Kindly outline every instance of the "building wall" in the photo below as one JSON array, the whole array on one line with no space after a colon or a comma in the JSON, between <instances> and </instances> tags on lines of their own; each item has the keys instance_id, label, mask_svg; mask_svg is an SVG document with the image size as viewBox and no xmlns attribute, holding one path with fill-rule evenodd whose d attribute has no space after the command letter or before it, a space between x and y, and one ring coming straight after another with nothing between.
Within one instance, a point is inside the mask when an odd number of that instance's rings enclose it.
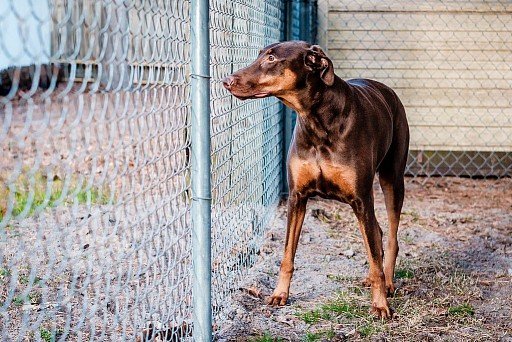
<instances>
[{"instance_id":1,"label":"building wall","mask_svg":"<svg viewBox=\"0 0 512 342\"><path fill-rule=\"evenodd\" d=\"M50 54L50 23L48 22L49 12L49 4L45 1L15 0L1 0L0 5L0 33L1 37L0 42L0 71L15 66L28 66L32 64L44 64L49 62Z\"/></svg>"},{"instance_id":2,"label":"building wall","mask_svg":"<svg viewBox=\"0 0 512 342\"><path fill-rule=\"evenodd\" d=\"M381 81L395 89L406 107L411 127L411 150L460 151L512 151L512 3L508 1L397 1L386 0L353 1L332 0L319 2L319 6L328 7L327 20L319 20L320 32L326 32L322 36L338 75L345 79L356 78L371 78Z\"/></svg>"}]
</instances>

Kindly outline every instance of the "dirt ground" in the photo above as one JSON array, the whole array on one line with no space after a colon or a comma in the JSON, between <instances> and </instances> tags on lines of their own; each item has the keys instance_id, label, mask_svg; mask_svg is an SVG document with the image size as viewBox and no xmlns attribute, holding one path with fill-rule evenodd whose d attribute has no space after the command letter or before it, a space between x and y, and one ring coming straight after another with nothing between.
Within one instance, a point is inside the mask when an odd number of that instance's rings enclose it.
<instances>
[{"instance_id":1,"label":"dirt ground","mask_svg":"<svg viewBox=\"0 0 512 342\"><path fill-rule=\"evenodd\" d=\"M368 267L362 241L353 215L349 206L326 200L310 200L298 250L289 301L285 307L271 307L264 305L263 298L271 294L276 282L285 234L286 208L282 203L261 249L259 260L244 281L236 296L236 303L229 315L230 321L223 326L217 337L221 341L357 341L361 340L398 341L512 341L512 179L476 180L457 178L439 178L433 179L411 178L406 180L406 197L399 233L400 250L395 277L397 290L390 302L396 313L392 321L380 321L369 314L370 294L361 281L366 276ZM375 184L377 216L385 233L388 228L382 194Z\"/></svg>"}]
</instances>

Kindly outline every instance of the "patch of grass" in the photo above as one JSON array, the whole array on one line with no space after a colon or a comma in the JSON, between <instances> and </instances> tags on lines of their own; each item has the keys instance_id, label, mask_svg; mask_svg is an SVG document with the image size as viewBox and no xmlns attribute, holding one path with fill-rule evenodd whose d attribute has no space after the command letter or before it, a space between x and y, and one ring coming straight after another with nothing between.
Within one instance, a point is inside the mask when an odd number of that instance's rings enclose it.
<instances>
[{"instance_id":1,"label":"patch of grass","mask_svg":"<svg viewBox=\"0 0 512 342\"><path fill-rule=\"evenodd\" d=\"M8 269L4 268L0 268L0 280L6 277L10 276L11 272Z\"/></svg>"},{"instance_id":2,"label":"patch of grass","mask_svg":"<svg viewBox=\"0 0 512 342\"><path fill-rule=\"evenodd\" d=\"M43 341L47 342L51 342L55 341L55 339L51 331L41 327L39 330L40 336Z\"/></svg>"},{"instance_id":3,"label":"patch of grass","mask_svg":"<svg viewBox=\"0 0 512 342\"><path fill-rule=\"evenodd\" d=\"M326 276L328 279L339 282L344 282L348 281L350 282L357 281L357 278L352 276L340 275L336 275L330 274Z\"/></svg>"},{"instance_id":4,"label":"patch of grass","mask_svg":"<svg viewBox=\"0 0 512 342\"><path fill-rule=\"evenodd\" d=\"M454 306L448 308L448 314L452 316L459 317L464 317L473 316L475 313L474 309L470 304L466 303L463 304Z\"/></svg>"},{"instance_id":5,"label":"patch of grass","mask_svg":"<svg viewBox=\"0 0 512 342\"><path fill-rule=\"evenodd\" d=\"M326 320L337 325L349 326L353 326L359 335L362 337L368 338L379 332L384 331L386 323L375 319L370 312L369 303L370 305L369 291L358 286L352 285L349 291L340 292L333 298L317 306L314 310L306 311L297 315L311 326L319 323L325 327ZM333 329L316 331L308 329L308 334L305 335L304 340L308 341L329 340L335 337L336 333Z\"/></svg>"},{"instance_id":6,"label":"patch of grass","mask_svg":"<svg viewBox=\"0 0 512 342\"><path fill-rule=\"evenodd\" d=\"M336 335L335 331L332 328L327 330L310 331L306 331L306 334L302 337L302 341L308 342L332 340Z\"/></svg>"},{"instance_id":7,"label":"patch of grass","mask_svg":"<svg viewBox=\"0 0 512 342\"><path fill-rule=\"evenodd\" d=\"M252 342L281 342L285 341L281 338L279 337L273 337L269 332L265 332L263 336L255 337L256 338L251 338L247 341Z\"/></svg>"},{"instance_id":8,"label":"patch of grass","mask_svg":"<svg viewBox=\"0 0 512 342\"><path fill-rule=\"evenodd\" d=\"M456 305L452 303L469 303L473 300L481 298L482 294L481 290L478 286L478 278L472 275L469 270L463 268L458 262L458 258L447 250L437 250L435 248L419 257L401 261L399 269L413 271L413 276L403 287L398 289L396 296L391 300L391 304L399 315L398 319L399 325L388 331L394 336L400 335L403 340L412 340L427 332L435 336L447 333L448 339L456 340L459 333L464 334L465 327L470 327L475 340L484 340L490 338L489 331L485 326L485 322L476 317L474 308L469 304ZM397 279L401 275L397 274Z\"/></svg>"},{"instance_id":9,"label":"patch of grass","mask_svg":"<svg viewBox=\"0 0 512 342\"><path fill-rule=\"evenodd\" d=\"M459 268L455 268L447 278L448 279L442 279L442 276L438 276L440 282L442 282L449 290L453 291L456 295L461 296L471 296L474 291L473 291L476 284L476 280L472 277L471 277Z\"/></svg>"},{"instance_id":10,"label":"patch of grass","mask_svg":"<svg viewBox=\"0 0 512 342\"><path fill-rule=\"evenodd\" d=\"M335 331L332 329L325 331L324 334L325 337L330 340L334 338L336 335Z\"/></svg>"},{"instance_id":11,"label":"patch of grass","mask_svg":"<svg viewBox=\"0 0 512 342\"><path fill-rule=\"evenodd\" d=\"M15 296L13 299L12 303L16 306L21 306L23 305L27 302L29 302L29 297L27 296Z\"/></svg>"},{"instance_id":12,"label":"patch of grass","mask_svg":"<svg viewBox=\"0 0 512 342\"><path fill-rule=\"evenodd\" d=\"M46 342L54 342L59 339L62 335L64 331L64 330L59 328L54 331L52 331L43 327L39 327L39 333L42 340Z\"/></svg>"},{"instance_id":13,"label":"patch of grass","mask_svg":"<svg viewBox=\"0 0 512 342\"><path fill-rule=\"evenodd\" d=\"M369 317L368 308L355 301L349 299L351 294L344 292L340 292L337 297L321 305L313 310L299 313L296 315L307 324L315 324L323 320L335 320L340 317L351 319L352 318L365 317Z\"/></svg>"},{"instance_id":14,"label":"patch of grass","mask_svg":"<svg viewBox=\"0 0 512 342\"><path fill-rule=\"evenodd\" d=\"M407 341L423 340L432 337L444 337L455 340L467 334L466 327L471 326L471 333L482 339L492 339L485 322L476 316L474 307L469 303L482 297L482 291L478 286L478 278L464 268L453 254L445 250L432 250L426 254L401 260L396 270L396 278L402 280L396 294L389 302L396 314L392 321L382 321L374 317L370 312L371 297L368 289L359 284L360 279L334 275L330 275L329 279L340 282L345 290L315 306L312 310L303 312L299 315L308 325L307 331L310 335L302 336L303 340L312 341L336 339L337 327L341 327L341 338L360 340L391 339ZM328 337L327 332L321 330L329 326L334 327L334 337Z\"/></svg>"},{"instance_id":15,"label":"patch of grass","mask_svg":"<svg viewBox=\"0 0 512 342\"><path fill-rule=\"evenodd\" d=\"M32 292L25 296L20 295L13 298L12 304L18 307L19 307L25 304L37 304L41 302L42 295L40 293L36 292Z\"/></svg>"},{"instance_id":16,"label":"patch of grass","mask_svg":"<svg viewBox=\"0 0 512 342\"><path fill-rule=\"evenodd\" d=\"M411 217L413 223L416 223L420 221L421 217L416 211L412 210L408 211L404 211L403 210L402 215L407 215Z\"/></svg>"},{"instance_id":17,"label":"patch of grass","mask_svg":"<svg viewBox=\"0 0 512 342\"><path fill-rule=\"evenodd\" d=\"M20 275L19 278L20 285L21 284L25 285L29 283L29 277L25 275Z\"/></svg>"},{"instance_id":18,"label":"patch of grass","mask_svg":"<svg viewBox=\"0 0 512 342\"><path fill-rule=\"evenodd\" d=\"M88 188L75 176L67 180L63 180L56 176L50 179L40 171L34 174L22 173L14 183L14 189L7 188L4 184L0 185L0 196L3 200L0 203L0 221L2 221L8 210L8 201L12 196L12 208L11 213L14 218L19 216L28 217L49 207L55 207L61 205L69 205L74 203L75 201L79 204L98 204L102 205L110 203L113 199L113 195L110 187L106 185L100 186L93 186Z\"/></svg>"},{"instance_id":19,"label":"patch of grass","mask_svg":"<svg viewBox=\"0 0 512 342\"><path fill-rule=\"evenodd\" d=\"M311 342L320 341L323 336L323 334L319 332L315 333L311 332L306 332L306 334L304 337L304 341L307 342Z\"/></svg>"},{"instance_id":20,"label":"patch of grass","mask_svg":"<svg viewBox=\"0 0 512 342\"><path fill-rule=\"evenodd\" d=\"M400 268L396 270L395 271L395 278L400 279L411 279L414 277L414 273L411 269L407 268Z\"/></svg>"},{"instance_id":21,"label":"patch of grass","mask_svg":"<svg viewBox=\"0 0 512 342\"><path fill-rule=\"evenodd\" d=\"M360 336L363 337L370 337L381 331L380 326L374 323L368 323L360 326L356 329Z\"/></svg>"},{"instance_id":22,"label":"patch of grass","mask_svg":"<svg viewBox=\"0 0 512 342\"><path fill-rule=\"evenodd\" d=\"M30 281L30 277L27 275L26 275L23 274L18 277L18 281L23 285L28 285L28 284ZM34 280L33 285L38 285L41 281L42 279L38 277L35 277Z\"/></svg>"},{"instance_id":23,"label":"patch of grass","mask_svg":"<svg viewBox=\"0 0 512 342\"><path fill-rule=\"evenodd\" d=\"M360 306L349 302L342 297L338 297L337 299L331 302L325 304L321 306L321 310L326 313L334 313L338 315L341 315L347 318L353 318L365 316L367 315L367 310Z\"/></svg>"},{"instance_id":24,"label":"patch of grass","mask_svg":"<svg viewBox=\"0 0 512 342\"><path fill-rule=\"evenodd\" d=\"M399 292L394 298L390 299L390 304L398 315L391 321L383 321L376 319L370 311L371 296L368 289L358 286L357 279L348 284L349 289L339 293L334 297L320 304L312 310L302 313L301 318L309 318L307 323L311 326L308 330L311 334L304 337L306 341L330 340L334 337L328 337L327 332L318 331L315 329L330 324L346 327L353 327L355 331L355 339L370 340L377 338L399 337L403 340L413 340L418 337L421 331L432 331L436 334L443 330L445 324L453 324L458 327L461 317L467 320L474 310L466 304L451 308L446 317L447 303L434 303L439 291L449 294L452 299L462 299L454 287L454 283L458 283L460 287L468 290L466 283L456 267L444 262L438 265L440 257L417 264L413 262L402 262L397 271L397 278L410 279L406 292ZM345 279L341 277L331 276L332 280L339 280L346 283L350 279ZM425 290L415 292L420 287ZM336 336L334 331L330 334Z\"/></svg>"},{"instance_id":25,"label":"patch of grass","mask_svg":"<svg viewBox=\"0 0 512 342\"><path fill-rule=\"evenodd\" d=\"M307 324L313 324L317 323L322 319L326 320L330 319L330 315L329 312L324 311L320 309L316 309L297 314L297 316L301 319Z\"/></svg>"}]
</instances>

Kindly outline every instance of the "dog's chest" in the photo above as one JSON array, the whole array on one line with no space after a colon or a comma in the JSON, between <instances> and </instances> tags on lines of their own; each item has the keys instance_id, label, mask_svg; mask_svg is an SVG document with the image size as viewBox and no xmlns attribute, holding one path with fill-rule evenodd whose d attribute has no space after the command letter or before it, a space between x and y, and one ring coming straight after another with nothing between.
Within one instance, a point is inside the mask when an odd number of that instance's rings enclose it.
<instances>
[{"instance_id":1,"label":"dog's chest","mask_svg":"<svg viewBox=\"0 0 512 342\"><path fill-rule=\"evenodd\" d=\"M302 159L297 157L290 159L289 169L291 181L292 190L308 195L319 195L332 198L344 199L352 197L355 191L356 178L355 169L344 165L334 163L327 159Z\"/></svg>"}]
</instances>

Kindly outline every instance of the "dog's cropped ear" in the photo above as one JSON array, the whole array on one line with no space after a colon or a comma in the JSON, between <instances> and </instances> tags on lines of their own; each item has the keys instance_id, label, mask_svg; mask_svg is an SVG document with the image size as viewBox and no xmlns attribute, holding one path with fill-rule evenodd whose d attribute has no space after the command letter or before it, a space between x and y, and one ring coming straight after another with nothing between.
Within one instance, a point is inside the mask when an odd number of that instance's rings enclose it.
<instances>
[{"instance_id":1,"label":"dog's cropped ear","mask_svg":"<svg viewBox=\"0 0 512 342\"><path fill-rule=\"evenodd\" d=\"M322 49L317 45L313 45L307 51L305 58L305 65L309 67L313 70L320 70L320 76L324 83L329 86L334 83L334 70L332 61L328 58Z\"/></svg>"}]
</instances>

